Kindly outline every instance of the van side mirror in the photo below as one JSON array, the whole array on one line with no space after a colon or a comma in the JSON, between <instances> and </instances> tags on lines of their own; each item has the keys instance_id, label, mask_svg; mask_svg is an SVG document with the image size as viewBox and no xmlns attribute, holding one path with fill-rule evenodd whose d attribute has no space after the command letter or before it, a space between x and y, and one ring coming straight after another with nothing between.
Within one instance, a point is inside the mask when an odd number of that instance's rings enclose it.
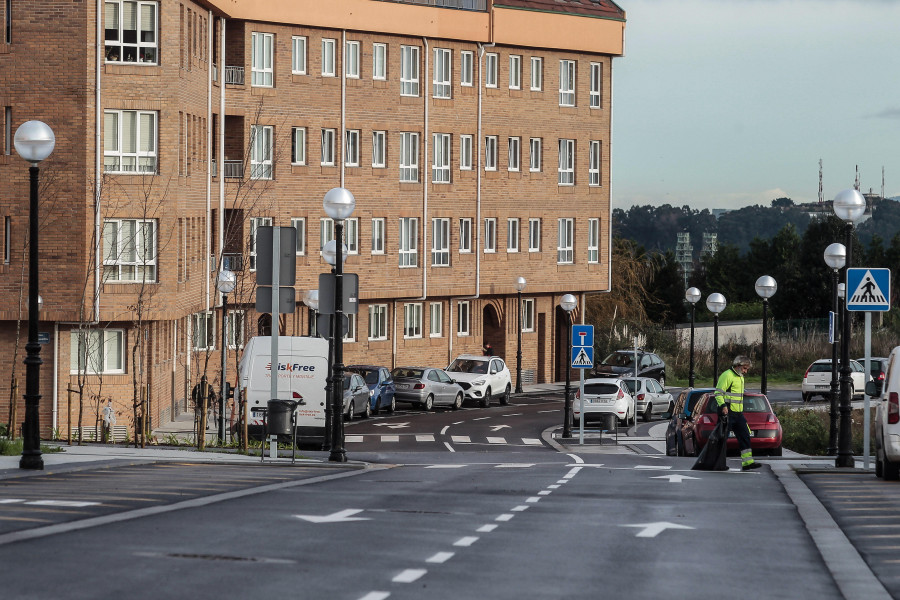
<instances>
[{"instance_id":1,"label":"van side mirror","mask_svg":"<svg viewBox=\"0 0 900 600\"><path fill-rule=\"evenodd\" d=\"M865 390L866 395L873 397L880 397L882 392L882 381L870 381L866 383Z\"/></svg>"}]
</instances>

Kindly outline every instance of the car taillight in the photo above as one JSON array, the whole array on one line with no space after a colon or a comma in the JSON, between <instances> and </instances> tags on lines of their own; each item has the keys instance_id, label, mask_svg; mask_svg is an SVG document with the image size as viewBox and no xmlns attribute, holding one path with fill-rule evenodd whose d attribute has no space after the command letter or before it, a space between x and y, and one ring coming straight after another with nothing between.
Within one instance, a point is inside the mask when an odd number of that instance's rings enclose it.
<instances>
[{"instance_id":1,"label":"car taillight","mask_svg":"<svg viewBox=\"0 0 900 600\"><path fill-rule=\"evenodd\" d=\"M766 420L767 423L777 423L778 421L777 417L773 414L768 414Z\"/></svg>"},{"instance_id":2,"label":"car taillight","mask_svg":"<svg viewBox=\"0 0 900 600\"><path fill-rule=\"evenodd\" d=\"M645 395L644 393L640 393L639 395L638 393L637 399L640 401L644 401L645 397Z\"/></svg>"},{"instance_id":3,"label":"car taillight","mask_svg":"<svg viewBox=\"0 0 900 600\"><path fill-rule=\"evenodd\" d=\"M617 395L617 399L621 399L624 397L624 393L620 388Z\"/></svg>"},{"instance_id":4,"label":"car taillight","mask_svg":"<svg viewBox=\"0 0 900 600\"><path fill-rule=\"evenodd\" d=\"M420 390L425 388L425 384L423 383L418 383L414 385L414 389Z\"/></svg>"},{"instance_id":5,"label":"car taillight","mask_svg":"<svg viewBox=\"0 0 900 600\"><path fill-rule=\"evenodd\" d=\"M883 371L881 372L880 372L876 378L876 381L883 381L885 377L885 373Z\"/></svg>"},{"instance_id":6,"label":"car taillight","mask_svg":"<svg viewBox=\"0 0 900 600\"><path fill-rule=\"evenodd\" d=\"M803 378L804 380L807 379L808 375L810 369L808 368L805 373Z\"/></svg>"},{"instance_id":7,"label":"car taillight","mask_svg":"<svg viewBox=\"0 0 900 600\"><path fill-rule=\"evenodd\" d=\"M888 424L897 424L900 420L900 399L897 392L890 392L888 400Z\"/></svg>"},{"instance_id":8,"label":"car taillight","mask_svg":"<svg viewBox=\"0 0 900 600\"><path fill-rule=\"evenodd\" d=\"M575 391L575 398L576 400L580 399L580 389Z\"/></svg>"},{"instance_id":9,"label":"car taillight","mask_svg":"<svg viewBox=\"0 0 900 600\"><path fill-rule=\"evenodd\" d=\"M700 424L712 425L713 423L712 419L707 415L703 414L697 423Z\"/></svg>"}]
</instances>

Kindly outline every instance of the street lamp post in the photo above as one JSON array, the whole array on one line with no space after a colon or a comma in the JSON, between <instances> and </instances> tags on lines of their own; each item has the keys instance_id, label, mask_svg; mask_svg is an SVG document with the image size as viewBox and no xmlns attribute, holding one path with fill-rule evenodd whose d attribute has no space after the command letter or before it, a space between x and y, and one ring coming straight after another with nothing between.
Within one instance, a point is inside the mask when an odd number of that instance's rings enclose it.
<instances>
[{"instance_id":1,"label":"street lamp post","mask_svg":"<svg viewBox=\"0 0 900 600\"><path fill-rule=\"evenodd\" d=\"M843 244L837 243L832 243L825 249L824 258L826 263L832 270L832 348L830 394L830 417L829 440L827 455L835 456L837 452L838 420L838 393L839 389L838 376L838 327L837 318L839 309L838 298L838 288L839 270L843 268L846 262L846 250Z\"/></svg>"},{"instance_id":2,"label":"street lamp post","mask_svg":"<svg viewBox=\"0 0 900 600\"><path fill-rule=\"evenodd\" d=\"M336 426L334 419L338 418L343 419L343 400L333 405L334 377L331 371L333 369L334 343L338 330L343 338L343 323L338 323L334 314L330 314L328 327L329 355L329 374L326 380L326 396L327 400L326 415L326 427L329 432L326 437L322 450L330 450L332 441L335 436L334 430ZM332 276L336 274L335 264L338 258L337 245L336 240L331 240L325 244L322 253L323 258L331 267ZM348 254L347 245L341 244L341 258L342 264L346 261Z\"/></svg>"},{"instance_id":3,"label":"street lamp post","mask_svg":"<svg viewBox=\"0 0 900 600\"><path fill-rule=\"evenodd\" d=\"M565 353L566 358L565 365L565 400L563 432L563 437L567 438L571 437L572 407L570 389L571 351L571 311L577 306L577 301L574 295L570 294L565 294L560 301L560 307L566 312L567 320L566 324L567 336L567 345Z\"/></svg>"},{"instance_id":4,"label":"street lamp post","mask_svg":"<svg viewBox=\"0 0 900 600\"><path fill-rule=\"evenodd\" d=\"M327 191L323 201L323 206L326 213L335 223L336 256L334 265L335 271L334 326L334 360L333 371L334 385L332 403L334 429L329 461L334 462L346 462L347 458L343 442L343 419L338 416L342 414L343 394L343 274L343 221L350 216L355 208L355 198L348 189L337 187Z\"/></svg>"},{"instance_id":5,"label":"street lamp post","mask_svg":"<svg viewBox=\"0 0 900 600\"><path fill-rule=\"evenodd\" d=\"M762 394L767 394L767 313L768 299L772 297L777 291L777 284L774 278L766 275L761 277L756 281L755 286L756 293L763 299L763 319L762 342L762 362L761 385L760 390Z\"/></svg>"},{"instance_id":6,"label":"street lamp post","mask_svg":"<svg viewBox=\"0 0 900 600\"><path fill-rule=\"evenodd\" d=\"M227 295L234 290L236 283L236 278L235 273L227 269L224 269L218 273L217 288L222 295L222 336L221 359L221 374L220 378L221 390L219 404L219 415L218 436L222 444L225 440L225 418L224 411L227 394L227 383L226 379L227 369Z\"/></svg>"},{"instance_id":7,"label":"street lamp post","mask_svg":"<svg viewBox=\"0 0 900 600\"><path fill-rule=\"evenodd\" d=\"M521 373L522 353L521 349L522 345L522 310L521 295L526 285L526 279L523 277L518 277L515 284L517 292L518 316L517 349L516 384L514 393L518 394L523 393Z\"/></svg>"},{"instance_id":8,"label":"street lamp post","mask_svg":"<svg viewBox=\"0 0 900 600\"><path fill-rule=\"evenodd\" d=\"M854 467L855 463L851 448L851 393L852 386L851 369L849 361L850 329L850 316L847 310L847 299L853 291L845 289L845 297L841 339L840 418L838 438L838 449L835 463L835 467ZM857 189L848 189L837 193L832 206L837 217L845 221L845 240L846 258L844 272L846 281L846 271L852 263L852 243L853 223L865 213L866 201Z\"/></svg>"},{"instance_id":9,"label":"street lamp post","mask_svg":"<svg viewBox=\"0 0 900 600\"><path fill-rule=\"evenodd\" d=\"M696 303L701 297L701 293L699 289L695 287L690 287L685 294L685 298L691 305L690 353L689 364L689 387L693 388L695 381L694 344L695 340L695 313Z\"/></svg>"},{"instance_id":10,"label":"street lamp post","mask_svg":"<svg viewBox=\"0 0 900 600\"><path fill-rule=\"evenodd\" d=\"M51 128L43 122L31 120L24 123L17 129L14 138L15 149L22 158L30 163L29 248L28 340L26 346L27 355L24 361L26 368L25 414L23 428L23 451L19 466L23 469L43 470L44 466L40 448L40 426L39 422L40 392L40 345L38 340L39 298L39 276L38 203L39 163L51 154L55 146L55 136Z\"/></svg>"},{"instance_id":11,"label":"street lamp post","mask_svg":"<svg viewBox=\"0 0 900 600\"><path fill-rule=\"evenodd\" d=\"M726 308L726 299L721 293L714 293L707 297L706 304L707 308L714 314L714 364L713 387L717 386L718 376L718 322L719 314Z\"/></svg>"}]
</instances>

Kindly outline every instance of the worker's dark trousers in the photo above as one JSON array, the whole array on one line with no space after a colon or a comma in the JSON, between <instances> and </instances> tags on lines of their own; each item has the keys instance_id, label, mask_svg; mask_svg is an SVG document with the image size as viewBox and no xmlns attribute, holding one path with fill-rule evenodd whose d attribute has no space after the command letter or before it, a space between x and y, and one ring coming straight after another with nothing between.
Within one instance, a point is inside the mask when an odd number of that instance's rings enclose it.
<instances>
[{"instance_id":1,"label":"worker's dark trousers","mask_svg":"<svg viewBox=\"0 0 900 600\"><path fill-rule=\"evenodd\" d=\"M735 438L737 439L739 448L742 453L751 449L751 445L750 430L743 412L729 411L728 416L728 426L730 430L734 432Z\"/></svg>"}]
</instances>

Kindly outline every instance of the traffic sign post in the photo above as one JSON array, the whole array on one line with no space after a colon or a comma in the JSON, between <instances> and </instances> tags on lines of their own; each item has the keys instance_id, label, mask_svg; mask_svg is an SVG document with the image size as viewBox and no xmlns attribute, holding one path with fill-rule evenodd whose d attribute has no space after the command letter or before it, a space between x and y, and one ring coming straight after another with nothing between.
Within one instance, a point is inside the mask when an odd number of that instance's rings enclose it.
<instances>
[{"instance_id":1,"label":"traffic sign post","mask_svg":"<svg viewBox=\"0 0 900 600\"><path fill-rule=\"evenodd\" d=\"M579 393L579 403L580 423L579 444L583 445L584 441L584 425L585 421L584 404L584 370L593 367L593 346L594 334L593 325L585 325L572 325L572 346L570 358L571 367L579 369L580 376Z\"/></svg>"}]
</instances>

